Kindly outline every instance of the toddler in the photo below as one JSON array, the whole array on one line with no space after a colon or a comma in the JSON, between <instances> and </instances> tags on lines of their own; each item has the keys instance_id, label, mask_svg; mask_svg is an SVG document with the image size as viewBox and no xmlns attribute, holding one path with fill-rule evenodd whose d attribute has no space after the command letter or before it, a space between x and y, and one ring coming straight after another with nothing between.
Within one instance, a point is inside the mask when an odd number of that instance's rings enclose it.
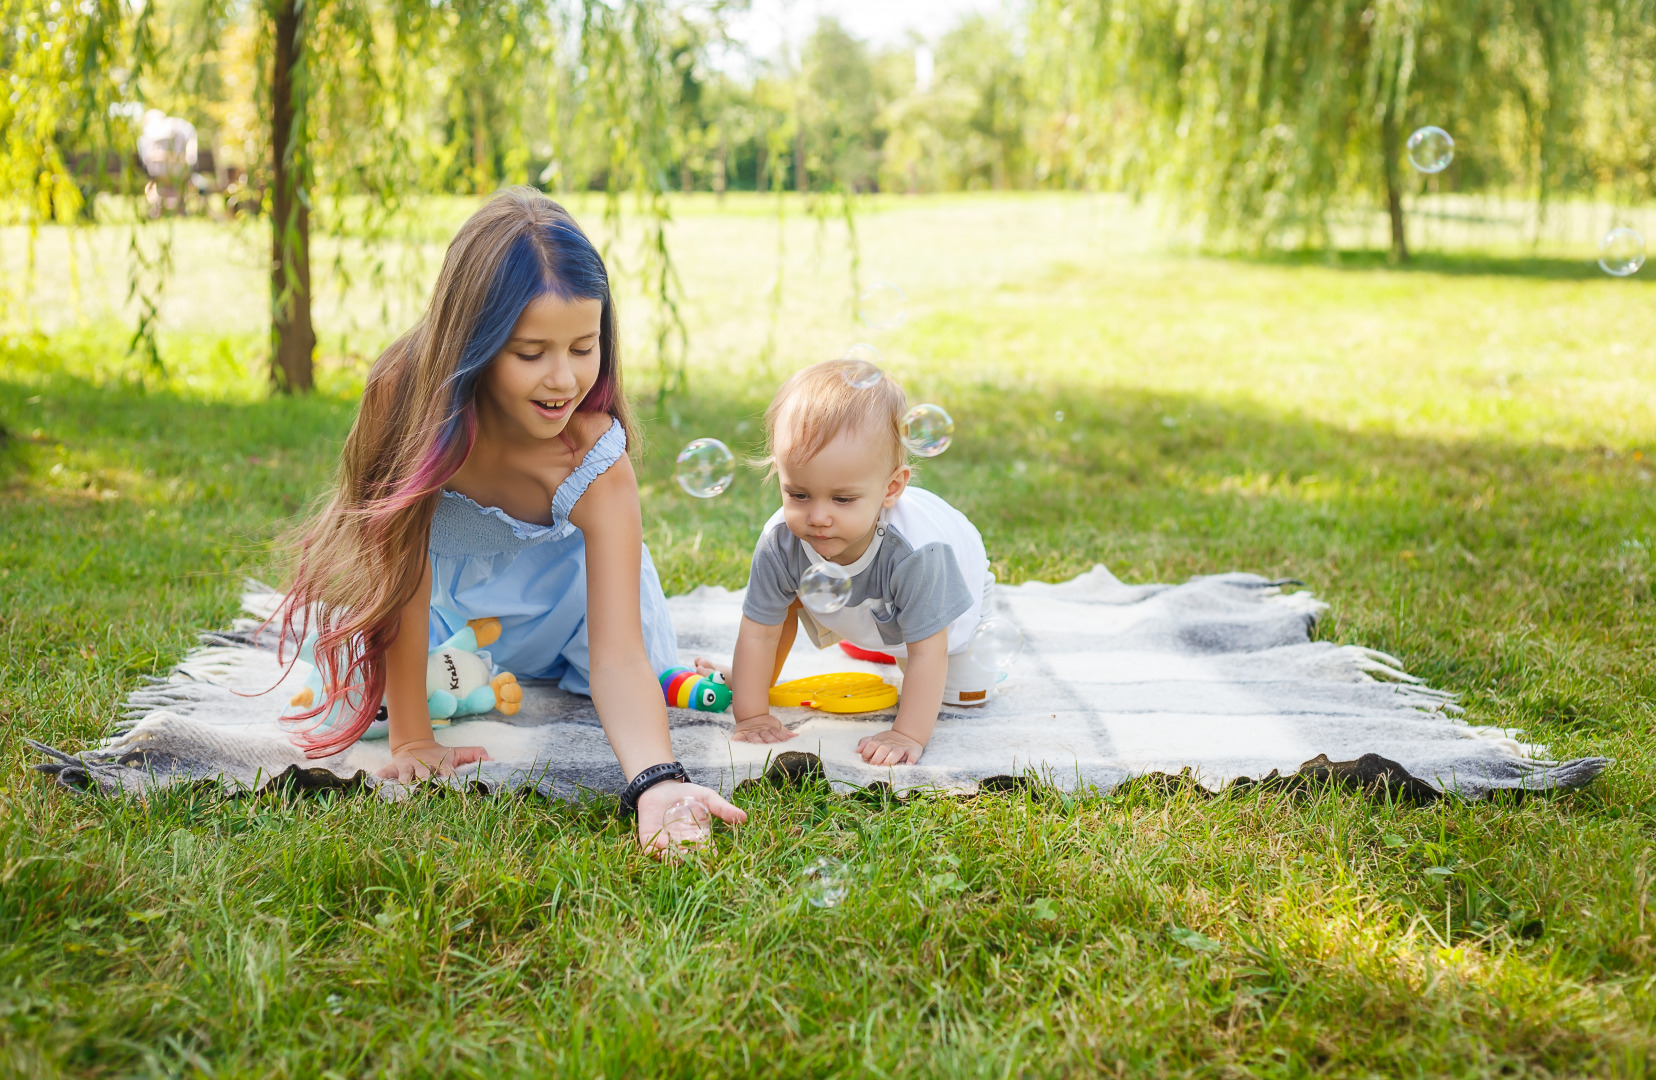
<instances>
[{"instance_id":1,"label":"toddler","mask_svg":"<svg viewBox=\"0 0 1656 1080\"><path fill-rule=\"evenodd\" d=\"M783 506L766 524L755 550L731 676L736 740L769 743L795 737L769 710L768 697L800 625L819 649L843 640L854 647L893 655L904 672L901 701L893 728L860 740L857 750L868 764L887 766L919 762L942 705L981 705L993 694L998 673L976 662L968 649L978 622L987 616L993 578L980 534L965 516L935 494L909 485L911 471L901 433L907 403L902 388L888 376L865 388L852 385L854 366L847 361L828 361L800 370L785 383L765 414L770 465L779 480ZM828 614L807 608L799 599L800 579L815 563L835 562L850 575L850 597L842 609Z\"/></svg>"}]
</instances>

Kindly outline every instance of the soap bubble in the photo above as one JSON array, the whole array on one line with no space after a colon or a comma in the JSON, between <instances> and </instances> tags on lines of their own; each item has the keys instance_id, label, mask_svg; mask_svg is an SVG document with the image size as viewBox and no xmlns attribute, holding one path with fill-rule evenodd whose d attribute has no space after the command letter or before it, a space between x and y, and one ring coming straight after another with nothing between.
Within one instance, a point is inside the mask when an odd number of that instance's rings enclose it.
<instances>
[{"instance_id":1,"label":"soap bubble","mask_svg":"<svg viewBox=\"0 0 1656 1080\"><path fill-rule=\"evenodd\" d=\"M1065 419L1065 414L1063 410L1059 410L1054 413L1054 420L1058 423L1063 423Z\"/></svg>"},{"instance_id":2,"label":"soap bubble","mask_svg":"<svg viewBox=\"0 0 1656 1080\"><path fill-rule=\"evenodd\" d=\"M812 906L820 908L834 908L844 900L849 888L850 867L838 860L824 857L817 859L801 872L806 899Z\"/></svg>"},{"instance_id":3,"label":"soap bubble","mask_svg":"<svg viewBox=\"0 0 1656 1080\"><path fill-rule=\"evenodd\" d=\"M990 616L979 623L972 636L969 646L970 655L982 667L1000 671L1008 671L1021 654L1025 642L1022 633L1010 620L997 616Z\"/></svg>"},{"instance_id":4,"label":"soap bubble","mask_svg":"<svg viewBox=\"0 0 1656 1080\"><path fill-rule=\"evenodd\" d=\"M1426 174L1436 174L1447 168L1454 156L1454 140L1447 132L1437 126L1427 126L1414 131L1407 140L1407 151L1410 162L1419 171Z\"/></svg>"},{"instance_id":5,"label":"soap bubble","mask_svg":"<svg viewBox=\"0 0 1656 1080\"><path fill-rule=\"evenodd\" d=\"M724 443L714 438L699 438L687 444L677 457L675 478L685 492L696 498L712 498L727 490L734 477L734 455Z\"/></svg>"},{"instance_id":6,"label":"soap bubble","mask_svg":"<svg viewBox=\"0 0 1656 1080\"><path fill-rule=\"evenodd\" d=\"M903 420L904 442L909 451L918 456L928 458L936 457L945 451L951 443L954 430L954 422L945 410L934 404L919 404L908 411Z\"/></svg>"},{"instance_id":7,"label":"soap bubble","mask_svg":"<svg viewBox=\"0 0 1656 1080\"><path fill-rule=\"evenodd\" d=\"M860 294L857 309L858 315L862 322L874 329L892 329L901 325L906 317L906 296L900 287L886 282L876 282Z\"/></svg>"},{"instance_id":8,"label":"soap bubble","mask_svg":"<svg viewBox=\"0 0 1656 1080\"><path fill-rule=\"evenodd\" d=\"M709 845L711 838L710 815L705 806L697 801L686 799L672 804L664 814L662 829L668 843L668 851L702 850Z\"/></svg>"},{"instance_id":9,"label":"soap bubble","mask_svg":"<svg viewBox=\"0 0 1656 1080\"><path fill-rule=\"evenodd\" d=\"M866 343L858 343L851 346L842 358L843 363L841 374L847 384L856 389L866 389L877 385L884 377L884 372L877 366L881 355L873 345Z\"/></svg>"},{"instance_id":10,"label":"soap bubble","mask_svg":"<svg viewBox=\"0 0 1656 1080\"><path fill-rule=\"evenodd\" d=\"M859 342L850 346L841 358L850 361L860 361L876 365L881 361L881 355L877 347L867 342Z\"/></svg>"},{"instance_id":11,"label":"soap bubble","mask_svg":"<svg viewBox=\"0 0 1656 1080\"><path fill-rule=\"evenodd\" d=\"M1614 276L1623 277L1631 275L1641 268L1645 260L1645 242L1642 234L1630 227L1620 226L1610 230L1601 240L1599 264L1604 271Z\"/></svg>"},{"instance_id":12,"label":"soap bubble","mask_svg":"<svg viewBox=\"0 0 1656 1080\"><path fill-rule=\"evenodd\" d=\"M801 576L798 592L799 597L806 607L818 614L831 614L844 608L851 595L851 574L840 565L824 560L813 565Z\"/></svg>"}]
</instances>

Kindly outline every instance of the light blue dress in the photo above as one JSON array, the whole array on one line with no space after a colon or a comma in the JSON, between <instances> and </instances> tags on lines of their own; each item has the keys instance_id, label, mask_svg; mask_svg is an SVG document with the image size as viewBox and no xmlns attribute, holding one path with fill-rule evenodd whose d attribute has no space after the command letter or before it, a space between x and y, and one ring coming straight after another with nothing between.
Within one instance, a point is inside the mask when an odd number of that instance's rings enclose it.
<instances>
[{"instance_id":1,"label":"light blue dress","mask_svg":"<svg viewBox=\"0 0 1656 1080\"><path fill-rule=\"evenodd\" d=\"M433 578L429 638L431 648L441 643L474 618L498 617L502 636L487 648L496 666L519 677L555 680L566 691L589 695L591 662L588 642L585 538L568 516L590 484L626 453L626 431L616 419L553 495L551 525L525 523L496 508L482 506L460 493L444 491L432 523L430 545ZM644 642L652 668L658 673L678 663L675 636L656 569L646 546L642 551L640 594Z\"/></svg>"}]
</instances>

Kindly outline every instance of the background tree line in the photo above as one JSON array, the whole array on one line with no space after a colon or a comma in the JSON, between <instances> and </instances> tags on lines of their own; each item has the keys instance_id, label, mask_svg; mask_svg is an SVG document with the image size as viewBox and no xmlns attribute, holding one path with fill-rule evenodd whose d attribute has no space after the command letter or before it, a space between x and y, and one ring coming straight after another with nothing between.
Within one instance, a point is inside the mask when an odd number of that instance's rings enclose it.
<instances>
[{"instance_id":1,"label":"background tree line","mask_svg":"<svg viewBox=\"0 0 1656 1080\"><path fill-rule=\"evenodd\" d=\"M0 0L0 215L32 223L83 218L102 193L131 196L142 182L130 160L138 113L154 107L195 124L221 187L233 169L239 194L223 206L268 215L271 225L272 378L281 389L308 388L315 340L309 320L311 230L371 236L396 228L407 199L425 193L484 193L509 182L598 191L635 195L649 231L638 263L658 301L657 348L665 357L675 336L667 196L674 191L929 192L987 188L1121 190L1164 195L1216 245L1327 246L1332 212L1355 206L1389 213L1394 258L1408 257L1406 198L1421 190L1500 193L1543 201L1569 191L1625 202L1650 197L1656 171L1656 0L1030 0L999 15L970 15L935 42L874 48L825 18L794 53L742 58L726 36L727 0ZM1411 130L1427 123L1449 128L1461 146L1452 168L1426 180L1409 169L1402 145ZM134 227L134 284L164 276L167 251Z\"/></svg>"}]
</instances>

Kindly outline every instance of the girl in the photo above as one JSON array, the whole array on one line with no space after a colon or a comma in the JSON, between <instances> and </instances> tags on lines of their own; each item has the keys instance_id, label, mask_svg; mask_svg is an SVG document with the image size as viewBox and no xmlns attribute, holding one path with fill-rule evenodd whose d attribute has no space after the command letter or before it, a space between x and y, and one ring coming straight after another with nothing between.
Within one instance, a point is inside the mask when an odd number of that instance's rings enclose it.
<instances>
[{"instance_id":1,"label":"girl","mask_svg":"<svg viewBox=\"0 0 1656 1080\"><path fill-rule=\"evenodd\" d=\"M692 785L673 757L658 672L676 661L675 639L655 569L644 546L636 478L626 451L636 437L624 394L611 291L602 258L565 210L532 189L509 189L497 195L464 224L450 246L426 314L373 365L343 456L336 492L297 542L297 569L282 614L285 641L303 637L312 616L319 622L315 656L329 695L316 708L320 716L343 697L349 721L305 736L309 757L326 756L357 740L385 701L394 761L378 775L406 782L489 758L481 746L445 747L435 742L426 707L425 672L428 649L474 618L498 617L502 635L490 648L497 664L519 675L557 679L564 689L590 695L628 783L621 802L637 812L640 843L662 849L662 815L676 800L693 799L727 822L740 823L746 815L710 789Z\"/></svg>"}]
</instances>

